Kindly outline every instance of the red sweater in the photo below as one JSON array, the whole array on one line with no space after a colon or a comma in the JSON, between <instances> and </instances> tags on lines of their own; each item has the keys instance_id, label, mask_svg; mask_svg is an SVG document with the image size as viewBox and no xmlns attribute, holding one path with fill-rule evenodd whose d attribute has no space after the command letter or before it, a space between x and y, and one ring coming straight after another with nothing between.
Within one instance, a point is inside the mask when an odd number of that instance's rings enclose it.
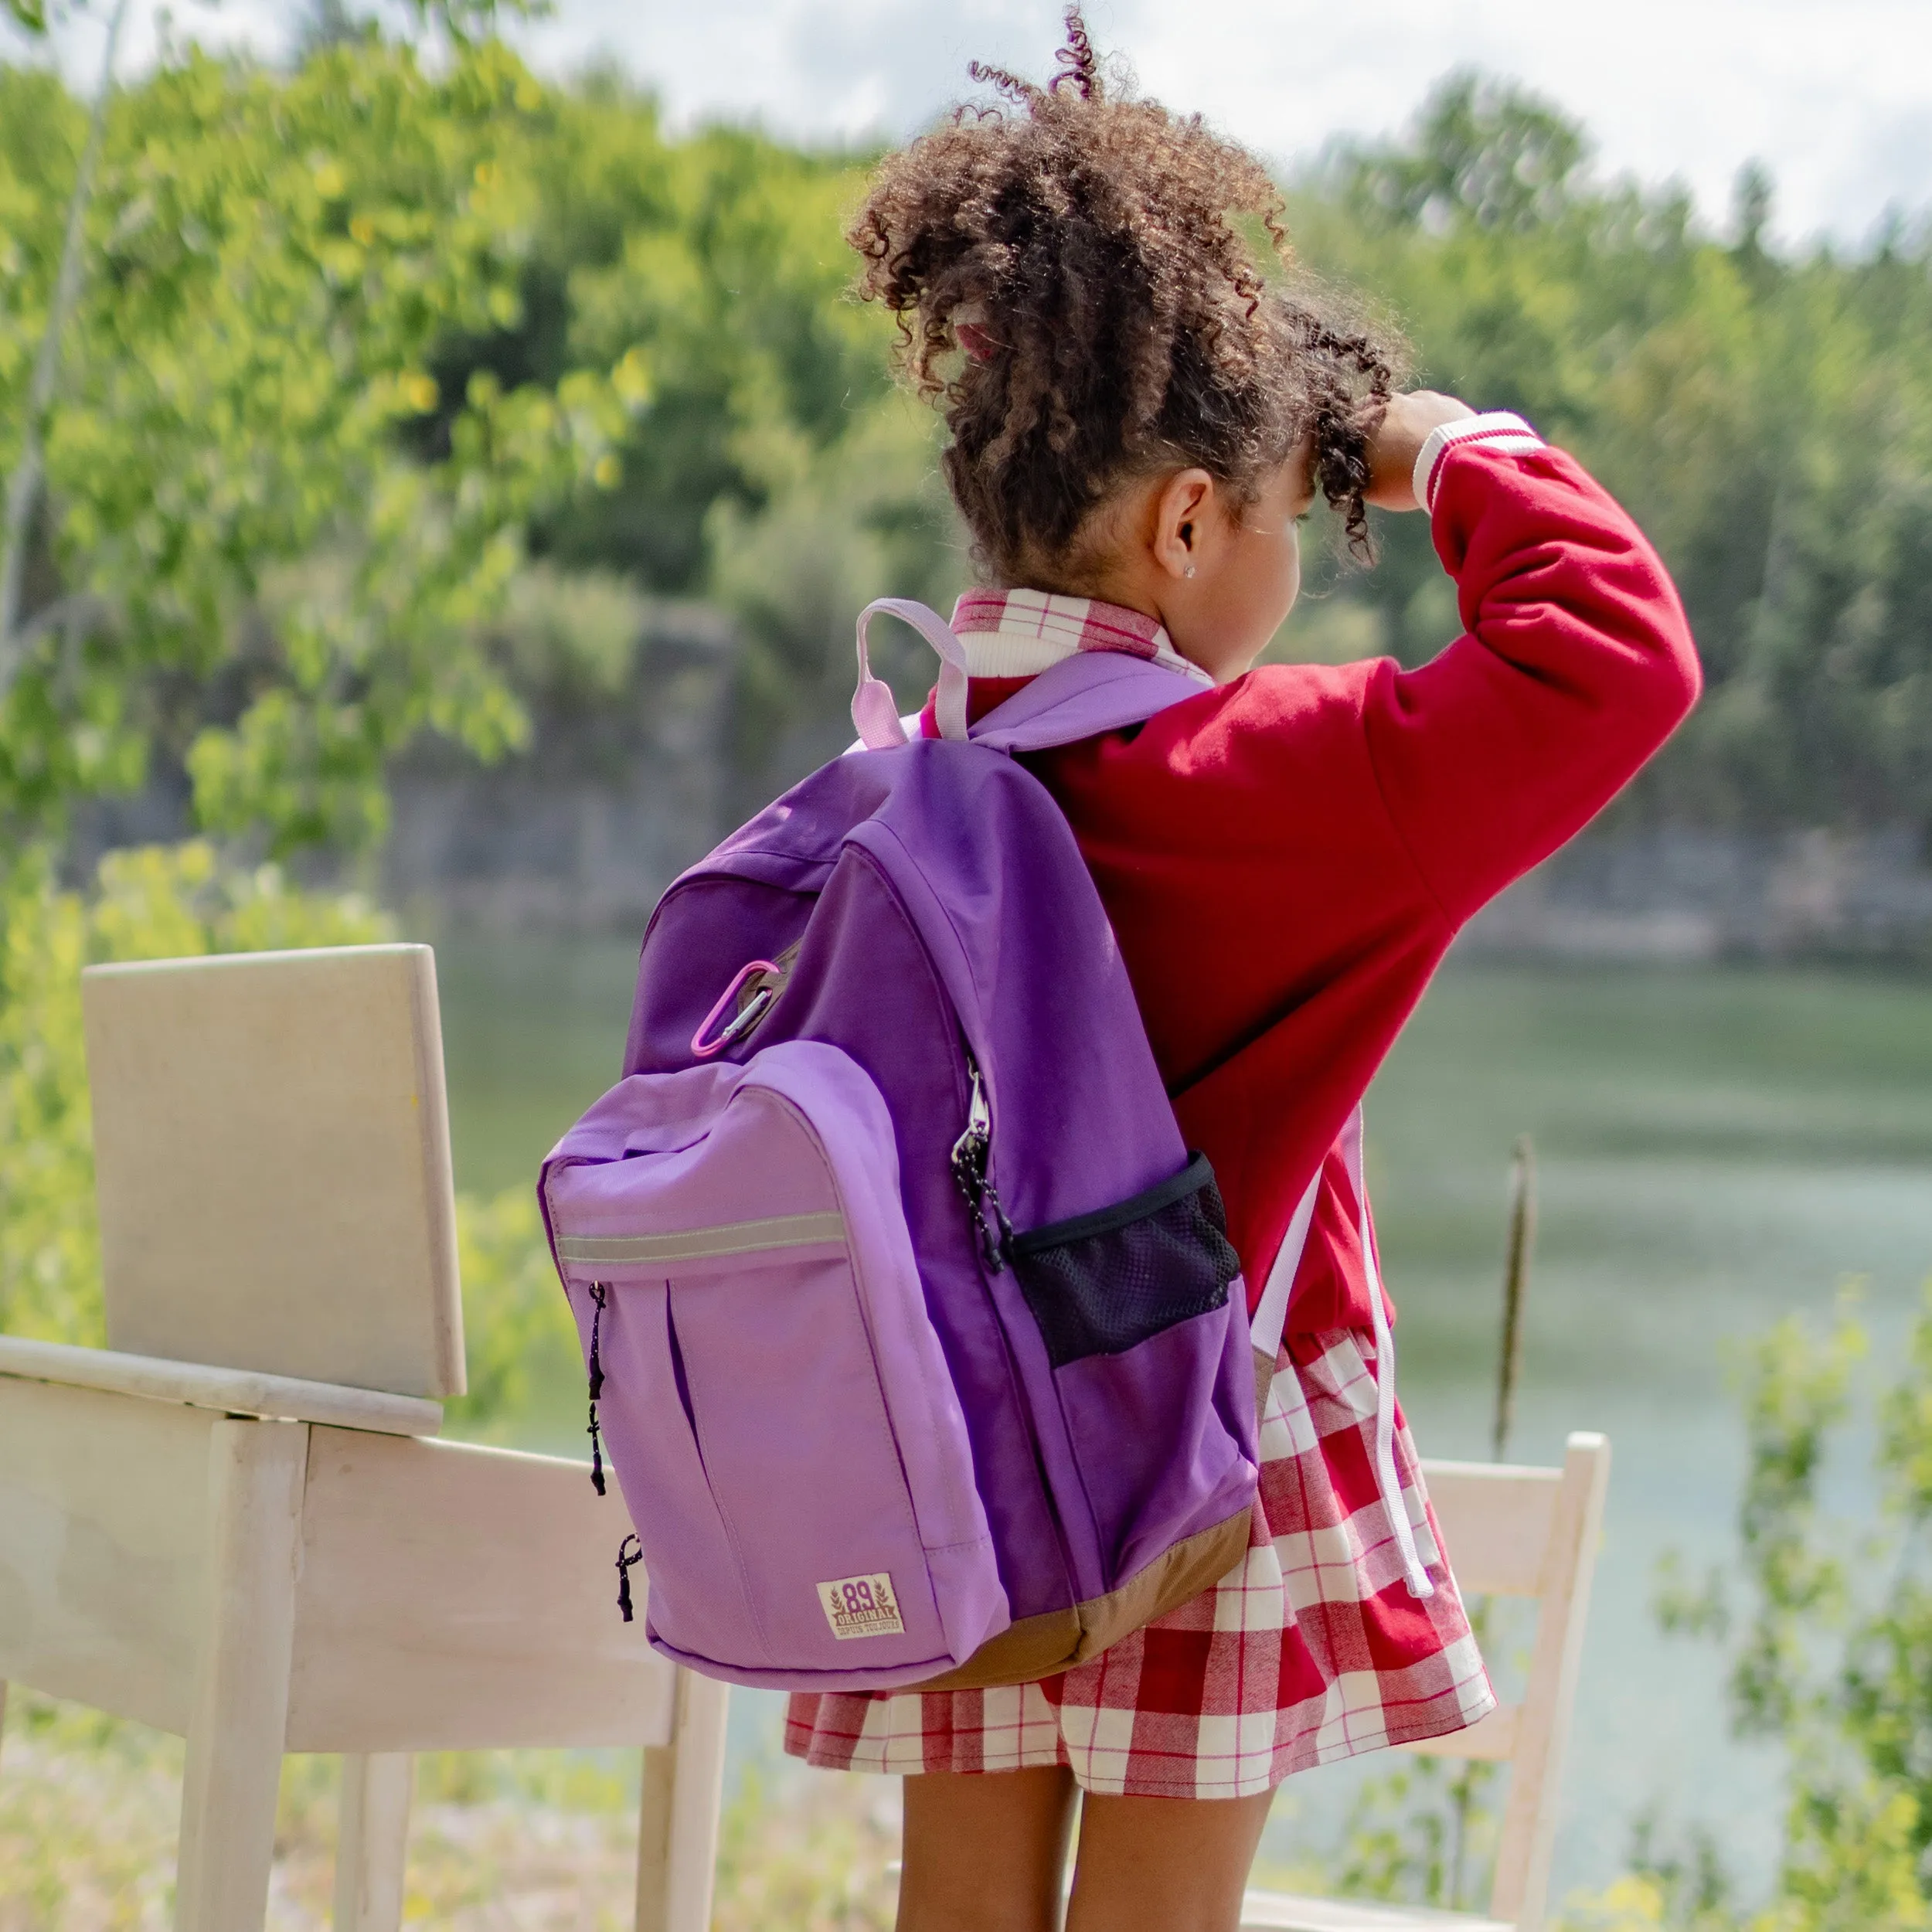
<instances>
[{"instance_id":1,"label":"red sweater","mask_svg":"<svg viewBox=\"0 0 1932 1932\"><path fill-rule=\"evenodd\" d=\"M1109 733L1027 760L1066 812L1111 918L1185 1138L1213 1162L1253 1301L1257 1301L1296 1205L1320 1162L1324 1181L1289 1304L1289 1328L1304 1332L1369 1321L1357 1204L1335 1142L1460 927L1492 896L1575 835L1654 753L1696 699L1700 675L1685 615L1662 564L1631 519L1566 454L1546 447L1513 450L1452 444L1435 472L1431 528L1440 558L1457 584L1464 634L1423 667L1405 672L1391 661L1266 667L1170 707L1137 730ZM978 716L1025 680L975 679L969 707Z\"/></svg>"}]
</instances>

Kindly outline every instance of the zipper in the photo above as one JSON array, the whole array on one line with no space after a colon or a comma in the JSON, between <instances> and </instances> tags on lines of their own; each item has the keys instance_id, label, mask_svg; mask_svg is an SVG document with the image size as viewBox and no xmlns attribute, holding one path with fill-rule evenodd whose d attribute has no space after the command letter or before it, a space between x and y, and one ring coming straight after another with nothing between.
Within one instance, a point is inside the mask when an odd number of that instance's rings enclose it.
<instances>
[{"instance_id":1,"label":"zipper","mask_svg":"<svg viewBox=\"0 0 1932 1932\"><path fill-rule=\"evenodd\" d=\"M978 1257L988 1274L997 1275L1005 1270L1015 1235L990 1176L992 1120L985 1079L969 1046L962 1047L971 1082L966 1128L953 1145L948 1159L977 1230ZM1025 1383L996 1295L989 1292L989 1302L1015 1409L1024 1428L1042 1500L1055 1538L1070 1600L1077 1600L1072 1553L1031 1408L1023 1393ZM989 1206L994 1219L991 1226L985 1216Z\"/></svg>"},{"instance_id":2,"label":"zipper","mask_svg":"<svg viewBox=\"0 0 1932 1932\"><path fill-rule=\"evenodd\" d=\"M981 1256L990 1272L998 1274L1005 1270L1015 1232L1004 1212L990 1174L991 1115L982 1074L969 1047L964 1055L971 1082L967 1127L951 1147L948 1161L975 1227ZM990 1225L987 1218L988 1208L993 1219Z\"/></svg>"}]
</instances>

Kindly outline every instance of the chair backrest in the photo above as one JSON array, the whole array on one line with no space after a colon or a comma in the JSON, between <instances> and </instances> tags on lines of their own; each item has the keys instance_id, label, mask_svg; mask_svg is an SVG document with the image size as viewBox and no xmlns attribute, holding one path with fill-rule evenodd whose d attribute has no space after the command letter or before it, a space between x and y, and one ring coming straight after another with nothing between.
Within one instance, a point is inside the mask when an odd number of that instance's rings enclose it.
<instances>
[{"instance_id":1,"label":"chair backrest","mask_svg":"<svg viewBox=\"0 0 1932 1932\"><path fill-rule=\"evenodd\" d=\"M201 957L87 968L83 985L109 1346L116 1350L427 1397L460 1394L465 1383L451 1170L434 957L428 946L398 944Z\"/></svg>"},{"instance_id":2,"label":"chair backrest","mask_svg":"<svg viewBox=\"0 0 1932 1932\"><path fill-rule=\"evenodd\" d=\"M1490 1906L1491 1916L1524 1932L1539 1932L1544 1921L1563 1752L1574 1698L1589 1594L1599 1545L1611 1457L1609 1441L1599 1434L1570 1434L1562 1469L1426 1461L1423 1475L1461 1591L1468 1600L1488 1596L1532 1598L1539 1604L1536 1638L1522 1703L1504 1706L1470 1730L1407 1747L1424 1754L1505 1761L1512 1767Z\"/></svg>"}]
</instances>

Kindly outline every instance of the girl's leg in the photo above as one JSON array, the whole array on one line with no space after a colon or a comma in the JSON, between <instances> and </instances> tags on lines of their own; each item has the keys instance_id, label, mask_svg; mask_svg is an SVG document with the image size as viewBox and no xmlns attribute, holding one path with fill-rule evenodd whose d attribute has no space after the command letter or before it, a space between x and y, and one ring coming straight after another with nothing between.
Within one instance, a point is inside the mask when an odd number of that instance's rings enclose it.
<instances>
[{"instance_id":1,"label":"girl's leg","mask_svg":"<svg viewBox=\"0 0 1932 1932\"><path fill-rule=\"evenodd\" d=\"M1083 1803L1073 1891L1066 1922L1067 1932L1236 1932L1247 1876L1267 1818L1273 1794L1264 1793L1249 1798L1226 1800L1086 1796Z\"/></svg>"},{"instance_id":2,"label":"girl's leg","mask_svg":"<svg viewBox=\"0 0 1932 1932\"><path fill-rule=\"evenodd\" d=\"M1076 1793L1070 1772L1050 1767L985 1774L923 1773L904 1777L903 1861L897 1920L898 1932L1056 1932Z\"/></svg>"}]
</instances>

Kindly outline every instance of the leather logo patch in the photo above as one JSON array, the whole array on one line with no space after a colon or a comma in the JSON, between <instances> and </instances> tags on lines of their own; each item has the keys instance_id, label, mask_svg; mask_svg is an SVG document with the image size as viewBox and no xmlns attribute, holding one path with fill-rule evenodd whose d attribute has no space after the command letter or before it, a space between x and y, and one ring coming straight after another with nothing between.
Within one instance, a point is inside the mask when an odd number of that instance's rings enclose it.
<instances>
[{"instance_id":1,"label":"leather logo patch","mask_svg":"<svg viewBox=\"0 0 1932 1932\"><path fill-rule=\"evenodd\" d=\"M904 1628L888 1573L879 1573L818 1583L816 1588L834 1636L841 1640L904 1634Z\"/></svg>"}]
</instances>

